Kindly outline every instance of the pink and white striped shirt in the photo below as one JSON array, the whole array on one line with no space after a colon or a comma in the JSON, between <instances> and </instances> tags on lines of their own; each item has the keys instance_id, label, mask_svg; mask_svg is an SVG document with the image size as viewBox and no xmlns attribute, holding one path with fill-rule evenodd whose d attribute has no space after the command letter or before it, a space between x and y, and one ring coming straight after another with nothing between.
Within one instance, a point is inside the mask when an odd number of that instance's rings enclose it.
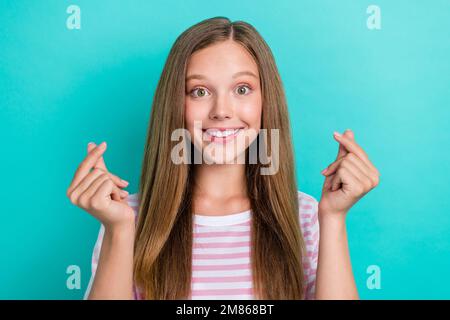
<instances>
[{"instance_id":1,"label":"pink and white striped shirt","mask_svg":"<svg viewBox=\"0 0 450 320\"><path fill-rule=\"evenodd\" d=\"M253 299L252 271L250 261L250 238L251 210L220 216L194 215L193 246L193 257L191 291L190 299L231 299ZM300 224L307 251L303 258L303 264L305 279L305 299L314 299L319 242L318 203L315 198L298 190ZM93 250L91 270L92 274L84 298L88 298L97 267L105 227L101 225L97 240ZM138 194L130 194L127 199L128 203L134 210L137 216L139 201ZM139 291L135 287L135 299L142 299Z\"/></svg>"}]
</instances>

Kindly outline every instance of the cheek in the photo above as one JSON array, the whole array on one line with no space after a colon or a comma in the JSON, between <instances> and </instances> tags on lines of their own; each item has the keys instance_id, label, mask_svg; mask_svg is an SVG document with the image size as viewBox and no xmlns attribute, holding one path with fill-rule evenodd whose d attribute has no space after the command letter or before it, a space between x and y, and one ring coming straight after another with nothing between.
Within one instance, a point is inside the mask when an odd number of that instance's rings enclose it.
<instances>
[{"instance_id":1,"label":"cheek","mask_svg":"<svg viewBox=\"0 0 450 320\"><path fill-rule=\"evenodd\" d=\"M192 103L186 102L185 105L185 117L187 129L189 130L193 129L194 125L194 121L204 121L207 116L207 113L205 116L205 108L202 108Z\"/></svg>"},{"instance_id":2,"label":"cheek","mask_svg":"<svg viewBox=\"0 0 450 320\"><path fill-rule=\"evenodd\" d=\"M251 127L257 129L261 128L260 127L262 108L262 104L261 100L258 96L257 98L253 99L242 105L239 109L239 118L243 121L244 121Z\"/></svg>"}]
</instances>

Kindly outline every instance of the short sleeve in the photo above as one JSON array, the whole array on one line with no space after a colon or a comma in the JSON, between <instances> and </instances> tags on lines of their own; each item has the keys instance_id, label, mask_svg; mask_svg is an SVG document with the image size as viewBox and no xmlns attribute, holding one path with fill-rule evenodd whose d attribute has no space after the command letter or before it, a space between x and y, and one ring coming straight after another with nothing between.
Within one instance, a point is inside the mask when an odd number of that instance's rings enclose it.
<instances>
[{"instance_id":1,"label":"short sleeve","mask_svg":"<svg viewBox=\"0 0 450 320\"><path fill-rule=\"evenodd\" d=\"M299 202L299 216L301 229L306 249L306 251L303 255L304 282L305 284L305 299L310 300L314 299L315 293L316 276L319 247L319 232L318 209L318 201L313 197L300 191L298 192Z\"/></svg>"},{"instance_id":2,"label":"short sleeve","mask_svg":"<svg viewBox=\"0 0 450 320\"><path fill-rule=\"evenodd\" d=\"M91 260L91 274L89 282L83 298L85 300L87 300L92 287L100 256L101 249L105 230L103 224L100 224L100 228L93 250ZM139 202L138 194L130 194L127 198L127 202L129 206L133 208L135 216L137 222L137 217ZM136 300L139 296L135 287L134 288L134 294Z\"/></svg>"}]
</instances>

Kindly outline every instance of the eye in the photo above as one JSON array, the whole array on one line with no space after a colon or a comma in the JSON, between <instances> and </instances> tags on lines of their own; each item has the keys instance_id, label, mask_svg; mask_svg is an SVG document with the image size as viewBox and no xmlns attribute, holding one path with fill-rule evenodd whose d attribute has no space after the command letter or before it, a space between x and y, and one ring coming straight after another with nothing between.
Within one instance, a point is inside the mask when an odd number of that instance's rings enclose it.
<instances>
[{"instance_id":1,"label":"eye","mask_svg":"<svg viewBox=\"0 0 450 320\"><path fill-rule=\"evenodd\" d=\"M209 94L207 90L204 88L200 88L200 87L198 88L194 88L194 89L190 91L191 96L196 97L203 97ZM194 94L194 92L197 92L197 94Z\"/></svg>"},{"instance_id":2,"label":"eye","mask_svg":"<svg viewBox=\"0 0 450 320\"><path fill-rule=\"evenodd\" d=\"M248 94L251 90L251 88L247 85L242 85L237 88L237 92L239 95L243 95Z\"/></svg>"}]
</instances>

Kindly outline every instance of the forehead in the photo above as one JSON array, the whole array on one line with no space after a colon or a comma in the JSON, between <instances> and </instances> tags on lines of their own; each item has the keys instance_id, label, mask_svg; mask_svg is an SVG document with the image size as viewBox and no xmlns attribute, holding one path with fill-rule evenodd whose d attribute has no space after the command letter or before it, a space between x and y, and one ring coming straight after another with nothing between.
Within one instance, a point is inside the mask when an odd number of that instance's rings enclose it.
<instances>
[{"instance_id":1,"label":"forehead","mask_svg":"<svg viewBox=\"0 0 450 320\"><path fill-rule=\"evenodd\" d=\"M249 70L258 76L258 68L255 61L251 55L243 46L236 42L231 40L220 42L197 51L192 54L187 65L187 76L194 74L202 74L217 77L220 75L232 75L243 70Z\"/></svg>"}]
</instances>

